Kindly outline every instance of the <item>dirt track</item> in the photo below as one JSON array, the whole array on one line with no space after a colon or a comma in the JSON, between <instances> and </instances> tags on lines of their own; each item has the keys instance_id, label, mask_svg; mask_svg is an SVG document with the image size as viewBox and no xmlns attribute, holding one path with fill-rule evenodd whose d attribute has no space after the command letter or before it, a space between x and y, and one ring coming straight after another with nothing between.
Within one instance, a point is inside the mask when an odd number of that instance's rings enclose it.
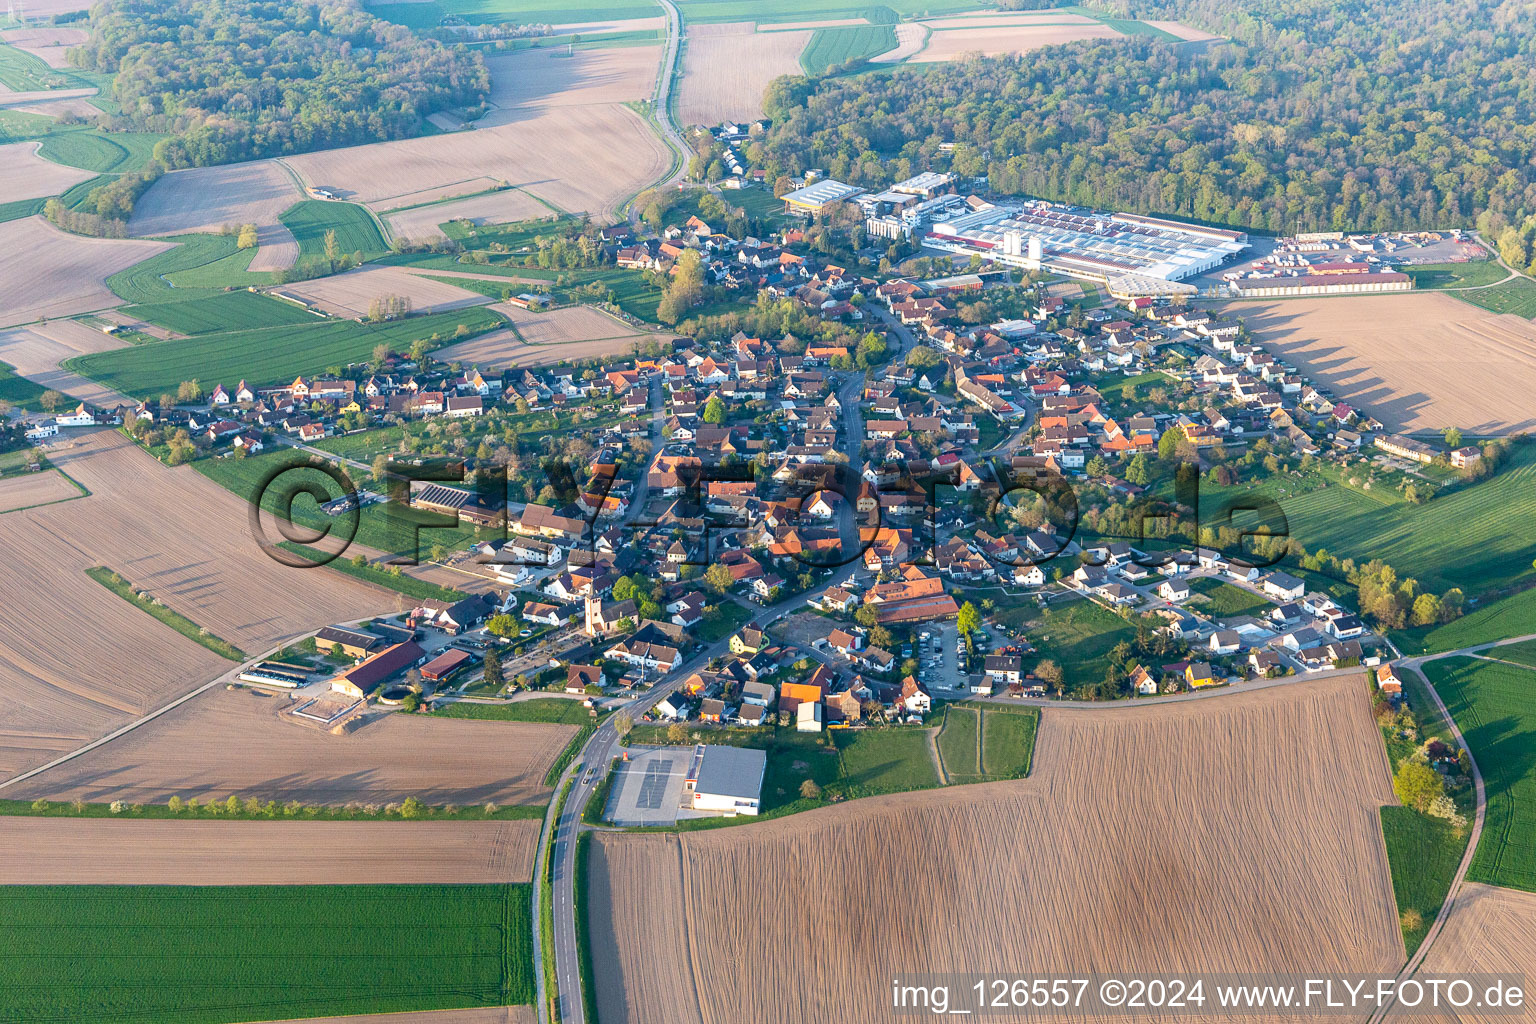
<instances>
[{"instance_id":1,"label":"dirt track","mask_svg":"<svg viewBox=\"0 0 1536 1024\"><path fill-rule=\"evenodd\" d=\"M1366 410L1393 430L1422 431L1454 426L1474 434L1505 434L1536 428L1536 406L1530 399L1536 388L1536 323L1512 315L1487 312L1443 293L1415 292L1374 296L1343 296L1224 304L1224 310L1245 320L1252 335L1278 358L1297 366L1305 375L1330 389L1336 399Z\"/></svg>"},{"instance_id":2,"label":"dirt track","mask_svg":"<svg viewBox=\"0 0 1536 1024\"><path fill-rule=\"evenodd\" d=\"M313 821L125 820L78 818L9 817L0 830L0 884L131 884L190 885L412 883L480 883L528 881L531 875L540 822L531 819L508 821Z\"/></svg>"},{"instance_id":3,"label":"dirt track","mask_svg":"<svg viewBox=\"0 0 1536 1024\"><path fill-rule=\"evenodd\" d=\"M291 704L287 695L265 696L250 691L215 688L128 734L6 791L6 798L163 803L171 796L223 799L230 795L331 805L398 802L411 795L431 805L535 804L549 799L543 776L575 731L573 727L540 723L492 722L386 714L345 735L333 735L279 714Z\"/></svg>"},{"instance_id":4,"label":"dirt track","mask_svg":"<svg viewBox=\"0 0 1536 1024\"><path fill-rule=\"evenodd\" d=\"M959 971L1393 971L1404 954L1379 825L1379 805L1393 801L1384 756L1360 676L1347 676L1162 708L1045 712L1031 777L1026 780L863 800L774 822L664 837L600 833L595 836L591 920L595 956L614 968L597 974L598 1003L603 1021L885 1021L893 973Z\"/></svg>"},{"instance_id":5,"label":"dirt track","mask_svg":"<svg viewBox=\"0 0 1536 1024\"><path fill-rule=\"evenodd\" d=\"M378 1014L352 1015L337 1017L303 1018L302 1024L533 1024L536 1018L532 1006L510 1006ZM301 1024L300 1019L284 1021L260 1022L260 1024Z\"/></svg>"}]
</instances>

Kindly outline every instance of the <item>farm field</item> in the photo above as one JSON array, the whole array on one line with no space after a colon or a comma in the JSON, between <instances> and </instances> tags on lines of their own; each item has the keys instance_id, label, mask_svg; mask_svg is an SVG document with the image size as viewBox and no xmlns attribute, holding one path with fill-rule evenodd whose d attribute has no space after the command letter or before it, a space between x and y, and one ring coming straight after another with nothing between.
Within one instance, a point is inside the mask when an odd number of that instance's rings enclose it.
<instances>
[{"instance_id":1,"label":"farm field","mask_svg":"<svg viewBox=\"0 0 1536 1024\"><path fill-rule=\"evenodd\" d=\"M385 218L395 236L410 239L434 239L447 236L440 226L455 219L467 219L477 224L514 222L538 217L549 212L548 208L531 195L519 189L504 189L492 193L458 200L415 207L385 214Z\"/></svg>"},{"instance_id":2,"label":"farm field","mask_svg":"<svg viewBox=\"0 0 1536 1024\"><path fill-rule=\"evenodd\" d=\"M1414 287L1420 289L1433 289L1479 287L1492 284L1508 276L1508 272L1493 259L1441 264L1406 265L1403 270L1413 281Z\"/></svg>"},{"instance_id":3,"label":"farm field","mask_svg":"<svg viewBox=\"0 0 1536 1024\"><path fill-rule=\"evenodd\" d=\"M296 587L293 572L266 557L251 539L245 508L190 468L167 469L115 431L99 429L75 435L48 448L49 461L91 492L88 497L7 515L0 545L10 571L0 575L0 603L22 608L43 592L67 603L94 625L62 643L29 620L12 617L0 623L0 680L10 701L0 733L0 775L39 765L224 673L230 664L162 624L91 579L84 570L106 563L180 614L243 650L266 651L282 638L328 622L357 618L378 610L380 592L336 574L311 575ZM155 672L121 672L124 650L156 668Z\"/></svg>"},{"instance_id":4,"label":"farm field","mask_svg":"<svg viewBox=\"0 0 1536 1024\"><path fill-rule=\"evenodd\" d=\"M1536 929L1531 929L1531 921L1536 919L1536 895L1471 882L1464 884L1444 930L1424 958L1418 976L1429 977L1476 973L1522 973L1529 979L1536 971ZM1455 1024L1489 1024L1529 1019L1529 1014L1511 1016L1506 1012L1477 1012L1476 1008L1460 1011L1452 1018L1408 1013L1399 1005L1384 1018L1396 1024L1412 1020L1442 1022L1454 1019Z\"/></svg>"},{"instance_id":5,"label":"farm field","mask_svg":"<svg viewBox=\"0 0 1536 1024\"><path fill-rule=\"evenodd\" d=\"M64 27L30 27L3 30L0 35L4 42L41 60L50 68L68 68L67 49L85 43L88 35L83 29Z\"/></svg>"},{"instance_id":6,"label":"farm field","mask_svg":"<svg viewBox=\"0 0 1536 1024\"><path fill-rule=\"evenodd\" d=\"M1467 876L1471 880L1536 892L1536 701L1536 671L1466 658L1455 658L1424 664L1424 670L1461 730L1484 778L1487 802L1484 829Z\"/></svg>"},{"instance_id":7,"label":"farm field","mask_svg":"<svg viewBox=\"0 0 1536 1024\"><path fill-rule=\"evenodd\" d=\"M278 218L304 196L275 160L263 160L209 167L172 171L158 181L136 202L128 231L136 237L161 236L203 232L218 232L226 226L250 223L257 225L259 249L251 270L279 270L291 266L299 254L298 242Z\"/></svg>"},{"instance_id":8,"label":"farm field","mask_svg":"<svg viewBox=\"0 0 1536 1024\"><path fill-rule=\"evenodd\" d=\"M115 294L128 303L145 305L205 298L222 292L225 287L247 283L244 264L226 277L216 272L234 266L230 261L251 258L251 250L238 250L236 237L218 234L194 234L171 237L174 246L109 277L106 284Z\"/></svg>"},{"instance_id":9,"label":"farm field","mask_svg":"<svg viewBox=\"0 0 1536 1024\"><path fill-rule=\"evenodd\" d=\"M334 231L339 251L343 255L362 254L365 259L387 252L388 247L376 223L367 210L355 204L322 200L302 200L281 214L281 222L298 242L300 258L325 257L325 238L328 231Z\"/></svg>"},{"instance_id":10,"label":"farm field","mask_svg":"<svg viewBox=\"0 0 1536 1024\"><path fill-rule=\"evenodd\" d=\"M861 25L817 28L809 43L800 55L801 64L808 74L819 74L854 58L865 59L893 50L898 44L895 28L890 25Z\"/></svg>"},{"instance_id":11,"label":"farm field","mask_svg":"<svg viewBox=\"0 0 1536 1024\"><path fill-rule=\"evenodd\" d=\"M30 411L43 411L39 400L45 389L28 379L16 374L14 366L0 361L0 401L8 402L15 409L24 409ZM0 332L0 353L4 352L5 340L12 332Z\"/></svg>"},{"instance_id":12,"label":"farm field","mask_svg":"<svg viewBox=\"0 0 1536 1024\"><path fill-rule=\"evenodd\" d=\"M1536 641L1529 640L1512 644L1504 645L1481 652L1484 657L1511 662L1536 669Z\"/></svg>"},{"instance_id":13,"label":"farm field","mask_svg":"<svg viewBox=\"0 0 1536 1024\"><path fill-rule=\"evenodd\" d=\"M367 361L376 345L385 344L404 352L413 340L437 334L451 338L461 324L473 332L491 329L501 321L495 314L477 308L413 318L382 325L365 325L343 321L328 321L203 336L132 347L72 359L68 368L131 396L147 399L175 389L181 381L195 378L208 385L245 379L253 385L290 381L296 376L322 373L329 367Z\"/></svg>"},{"instance_id":14,"label":"farm field","mask_svg":"<svg viewBox=\"0 0 1536 1024\"><path fill-rule=\"evenodd\" d=\"M1508 314L1525 319L1536 318L1536 282L1524 276L1490 288L1456 293L1458 298L1495 313Z\"/></svg>"},{"instance_id":15,"label":"farm field","mask_svg":"<svg viewBox=\"0 0 1536 1024\"><path fill-rule=\"evenodd\" d=\"M455 15L470 24L578 22L593 19L648 19L660 14L657 5L647 0L616 0L610 3L600 3L595 0L426 0L408 0L400 3L370 3L367 9L376 16L415 28L429 28L436 25L447 15Z\"/></svg>"},{"instance_id":16,"label":"farm field","mask_svg":"<svg viewBox=\"0 0 1536 1024\"><path fill-rule=\"evenodd\" d=\"M296 296L337 317L352 319L367 317L373 302L383 296L394 295L410 299L416 313L438 313L486 303L487 299L478 293L433 280L396 267L367 265L340 274L282 286L282 293ZM311 314L301 312L308 319L313 320Z\"/></svg>"},{"instance_id":17,"label":"farm field","mask_svg":"<svg viewBox=\"0 0 1536 1024\"><path fill-rule=\"evenodd\" d=\"M1465 851L1468 838L1464 832L1459 838L1450 824L1402 806L1388 806L1381 809L1383 835L1392 871L1394 889L1406 946L1410 954L1418 948L1442 908L1450 885ZM1402 915L1417 914L1417 927L1412 927L1413 919L1402 920Z\"/></svg>"},{"instance_id":18,"label":"farm field","mask_svg":"<svg viewBox=\"0 0 1536 1024\"><path fill-rule=\"evenodd\" d=\"M940 785L936 761L930 749L932 730L919 728L893 728L874 730L840 730L833 734L841 766L840 789L850 798L885 793L932 788Z\"/></svg>"},{"instance_id":19,"label":"farm field","mask_svg":"<svg viewBox=\"0 0 1536 1024\"><path fill-rule=\"evenodd\" d=\"M187 887L15 887L0 892L0 906L9 925L2 945L9 981L0 997L0 1016L12 1021L87 1020L113 1024L152 1020L160 1024L212 1024L266 1018L526 1003L533 998L528 885L402 885ZM409 951L409 955L385 956L387 950Z\"/></svg>"},{"instance_id":20,"label":"farm field","mask_svg":"<svg viewBox=\"0 0 1536 1024\"><path fill-rule=\"evenodd\" d=\"M1222 304L1225 311L1244 320L1257 341L1344 401L1365 409L1395 431L1435 431L1454 426L1470 434L1510 434L1536 426L1529 395L1536 384L1536 325L1517 316L1480 312L1448 294L1426 292L1397 295L1357 296Z\"/></svg>"},{"instance_id":21,"label":"farm field","mask_svg":"<svg viewBox=\"0 0 1536 1024\"><path fill-rule=\"evenodd\" d=\"M151 159L154 145L165 136L159 133L105 132L96 129L62 126L50 122L50 130L42 137L39 155L52 161L101 173L118 173L139 170Z\"/></svg>"},{"instance_id":22,"label":"farm field","mask_svg":"<svg viewBox=\"0 0 1536 1024\"><path fill-rule=\"evenodd\" d=\"M126 307L123 312L181 335L189 335L313 323L315 315L293 304L248 291L233 291L185 301Z\"/></svg>"},{"instance_id":23,"label":"farm field","mask_svg":"<svg viewBox=\"0 0 1536 1024\"><path fill-rule=\"evenodd\" d=\"M379 714L352 732L336 735L283 718L289 699L246 689L229 691L216 687L124 736L4 791L5 798L163 804L173 795L206 801L236 796L334 806L354 802L384 804L415 796L425 804L470 806L490 802L506 806L544 803L550 792L543 784L544 773L574 732L573 726L545 720L509 725L470 721L456 716Z\"/></svg>"},{"instance_id":24,"label":"farm field","mask_svg":"<svg viewBox=\"0 0 1536 1024\"><path fill-rule=\"evenodd\" d=\"M1528 576L1536 548L1536 539L1509 528L1509 524L1536 511L1536 445L1518 445L1512 449L1507 461L1495 477L1418 506L1396 502L1387 503L1348 487L1333 484L1280 502L1292 535L1311 551L1321 547L1361 562L1371 558L1383 558L1403 577L1414 577L1425 587L1439 591L1451 586L1460 586L1471 596Z\"/></svg>"},{"instance_id":25,"label":"farm field","mask_svg":"<svg viewBox=\"0 0 1536 1024\"><path fill-rule=\"evenodd\" d=\"M810 30L758 33L754 22L689 26L683 62L684 73L676 95L676 115L680 126L716 124L724 120L749 120L762 115L761 102L765 88L776 76L803 74L800 57L813 34Z\"/></svg>"},{"instance_id":26,"label":"farm field","mask_svg":"<svg viewBox=\"0 0 1536 1024\"><path fill-rule=\"evenodd\" d=\"M1042 713L1034 773L1024 780L868 799L764 824L664 835L593 834L588 922L595 960L612 968L596 973L598 1012L604 1022L668 1020L819 1020L831 1004L849 1022L884 1020L891 973L1008 970L1023 961L1052 969L1172 971L1393 970L1404 956L1376 811L1393 800L1378 737L1358 675L1173 706L1076 713L1053 709ZM775 864L789 890L815 889L819 899L786 906L742 903L728 881L763 863ZM966 864L969 885L926 892L922 901L888 882L895 873L944 878ZM1149 891L1138 864L1152 849L1171 870ZM826 864L861 865L826 886ZM1224 786L1168 786L1168 778L1228 781ZM750 961L758 982L748 987L729 982Z\"/></svg>"},{"instance_id":27,"label":"farm field","mask_svg":"<svg viewBox=\"0 0 1536 1024\"><path fill-rule=\"evenodd\" d=\"M434 711L432 717L467 720L549 723L577 727L587 724L591 719L590 710L579 700L556 698L541 698L504 704L488 704L457 702L448 704Z\"/></svg>"},{"instance_id":28,"label":"farm field","mask_svg":"<svg viewBox=\"0 0 1536 1024\"><path fill-rule=\"evenodd\" d=\"M42 143L33 141L0 145L0 195L4 195L7 202L58 195L77 183L89 180L94 176L91 172L53 162L37 155Z\"/></svg>"},{"instance_id":29,"label":"farm field","mask_svg":"<svg viewBox=\"0 0 1536 1024\"><path fill-rule=\"evenodd\" d=\"M56 390L75 399L103 406L113 406L125 402L127 397L59 367L62 361L84 353L109 351L125 346L125 341L71 320L52 320L47 323L0 331L0 359L13 366L18 373L23 374L37 387Z\"/></svg>"},{"instance_id":30,"label":"farm field","mask_svg":"<svg viewBox=\"0 0 1536 1024\"><path fill-rule=\"evenodd\" d=\"M904 60L919 52L926 43L928 35L927 30L917 23L907 22L895 26L897 44L895 48L872 58L872 63L892 63Z\"/></svg>"},{"instance_id":31,"label":"farm field","mask_svg":"<svg viewBox=\"0 0 1536 1024\"><path fill-rule=\"evenodd\" d=\"M0 479L0 514L82 497L82 491L54 469L41 472L32 473Z\"/></svg>"},{"instance_id":32,"label":"farm field","mask_svg":"<svg viewBox=\"0 0 1536 1024\"><path fill-rule=\"evenodd\" d=\"M1536 588L1528 588L1512 595L1492 601L1447 624L1394 631L1393 639L1405 654L1439 653L1489 643L1516 636L1536 634Z\"/></svg>"},{"instance_id":33,"label":"farm field","mask_svg":"<svg viewBox=\"0 0 1536 1024\"><path fill-rule=\"evenodd\" d=\"M852 18L860 18L877 23L893 23L898 17L936 16L982 9L979 0L895 0L878 6L854 0L835 0L829 3L818 3L813 0L776 0L770 5L757 0L681 0L677 6L688 23L735 22L752 19L764 24L807 21L822 22Z\"/></svg>"},{"instance_id":34,"label":"farm field","mask_svg":"<svg viewBox=\"0 0 1536 1024\"><path fill-rule=\"evenodd\" d=\"M444 883L482 883L530 880L539 823L534 819L475 821L317 821L120 820L89 818L12 816L0 832L0 885L314 885L372 883L407 884L428 879Z\"/></svg>"},{"instance_id":35,"label":"farm field","mask_svg":"<svg viewBox=\"0 0 1536 1024\"><path fill-rule=\"evenodd\" d=\"M1186 42L1203 42L1223 38L1209 32L1174 21L1156 20L1145 20L1144 24Z\"/></svg>"},{"instance_id":36,"label":"farm field","mask_svg":"<svg viewBox=\"0 0 1536 1024\"><path fill-rule=\"evenodd\" d=\"M109 276L168 248L163 242L86 238L61 232L38 215L0 224L0 327L24 324L45 316L52 318L117 305L117 301L104 283Z\"/></svg>"},{"instance_id":37,"label":"farm field","mask_svg":"<svg viewBox=\"0 0 1536 1024\"><path fill-rule=\"evenodd\" d=\"M1100 23L1089 22L1085 24L1001 26L990 26L983 28L958 28L932 32L924 49L912 58L913 62L922 63L955 60L968 53L980 53L986 56L1023 53L1046 46L1090 39L1114 39L1123 37L1115 29Z\"/></svg>"},{"instance_id":38,"label":"farm field","mask_svg":"<svg viewBox=\"0 0 1536 1024\"><path fill-rule=\"evenodd\" d=\"M672 157L639 115L622 104L646 98L660 58L655 54L648 72L640 58L654 50L646 47L582 50L565 59L552 49L493 56L492 98L518 105L494 109L470 131L285 157L284 163L311 185L335 189L341 197L383 211L428 201L481 193L503 180L564 211L584 211L599 219L611 219L622 202L663 175ZM520 80L522 68L543 69Z\"/></svg>"},{"instance_id":39,"label":"farm field","mask_svg":"<svg viewBox=\"0 0 1536 1024\"><path fill-rule=\"evenodd\" d=\"M936 739L945 774L951 784L996 781L1023 777L1028 772L1040 713L1034 708L1012 709L983 704L946 706L943 720Z\"/></svg>"}]
</instances>

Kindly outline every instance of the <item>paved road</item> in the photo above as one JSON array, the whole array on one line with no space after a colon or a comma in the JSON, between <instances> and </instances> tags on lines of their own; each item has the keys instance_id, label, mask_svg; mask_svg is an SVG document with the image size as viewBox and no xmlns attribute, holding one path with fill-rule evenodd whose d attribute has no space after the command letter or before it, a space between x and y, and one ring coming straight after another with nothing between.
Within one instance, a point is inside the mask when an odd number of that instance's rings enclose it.
<instances>
[{"instance_id":1,"label":"paved road","mask_svg":"<svg viewBox=\"0 0 1536 1024\"><path fill-rule=\"evenodd\" d=\"M653 102L656 121L661 130L663 138L680 156L678 166L670 176L658 184L667 185L684 177L693 154L673 121L670 106L671 87L679 69L678 62L682 39L682 18L672 0L659 0L667 15L667 41Z\"/></svg>"}]
</instances>

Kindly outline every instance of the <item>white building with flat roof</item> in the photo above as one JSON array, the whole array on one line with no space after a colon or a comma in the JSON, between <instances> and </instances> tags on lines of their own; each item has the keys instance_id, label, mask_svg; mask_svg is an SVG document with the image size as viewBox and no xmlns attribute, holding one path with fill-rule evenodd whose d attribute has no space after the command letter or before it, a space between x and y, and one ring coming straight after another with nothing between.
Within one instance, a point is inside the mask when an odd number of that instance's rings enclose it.
<instances>
[{"instance_id":1,"label":"white building with flat roof","mask_svg":"<svg viewBox=\"0 0 1536 1024\"><path fill-rule=\"evenodd\" d=\"M865 189L828 178L813 183L785 194L782 198L788 213L804 213L815 214L829 204L851 200L864 193Z\"/></svg>"},{"instance_id":2,"label":"white building with flat roof","mask_svg":"<svg viewBox=\"0 0 1536 1024\"><path fill-rule=\"evenodd\" d=\"M766 754L764 750L730 746L696 745L684 784L684 791L694 811L722 813L728 815L758 815L760 808L760 794L766 766Z\"/></svg>"}]
</instances>

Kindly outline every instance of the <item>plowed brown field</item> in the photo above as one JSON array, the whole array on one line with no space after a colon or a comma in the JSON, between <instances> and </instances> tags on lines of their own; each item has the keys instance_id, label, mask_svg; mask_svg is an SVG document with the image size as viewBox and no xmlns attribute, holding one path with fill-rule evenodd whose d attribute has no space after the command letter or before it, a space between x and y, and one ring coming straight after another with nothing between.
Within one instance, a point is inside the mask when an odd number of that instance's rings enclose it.
<instances>
[{"instance_id":1,"label":"plowed brown field","mask_svg":"<svg viewBox=\"0 0 1536 1024\"><path fill-rule=\"evenodd\" d=\"M290 705L289 698L215 688L117 739L6 790L6 798L163 803L172 795L203 800L235 796L326 804L398 802L411 795L431 805L528 804L547 802L550 791L543 783L544 774L576 730L571 726L537 723L496 722L385 714L349 734L336 735L287 720L279 713Z\"/></svg>"},{"instance_id":2,"label":"plowed brown field","mask_svg":"<svg viewBox=\"0 0 1536 1024\"><path fill-rule=\"evenodd\" d=\"M597 996L603 1024L625 1021L886 1021L892 976L904 972L1043 972L1352 970L1391 973L1404 959L1377 808L1393 800L1382 746L1359 675L1152 708L1044 712L1030 779L863 800L768 823L662 837L596 833L589 919L597 971Z\"/></svg>"},{"instance_id":3,"label":"plowed brown field","mask_svg":"<svg viewBox=\"0 0 1536 1024\"><path fill-rule=\"evenodd\" d=\"M0 224L0 327L28 323L43 316L57 317L121 304L120 300L104 285L105 278L170 247L167 242L95 239L60 232L39 215Z\"/></svg>"},{"instance_id":4,"label":"plowed brown field","mask_svg":"<svg viewBox=\"0 0 1536 1024\"><path fill-rule=\"evenodd\" d=\"M6 196L8 201L46 197L60 194L79 182L88 180L94 176L91 172L52 162L37 155L41 142L19 142L0 146L0 195Z\"/></svg>"},{"instance_id":5,"label":"plowed brown field","mask_svg":"<svg viewBox=\"0 0 1536 1024\"><path fill-rule=\"evenodd\" d=\"M713 125L725 120L749 120L761 115L763 92L776 76L803 74L798 58L814 33L810 30L757 33L752 22L689 26L683 78L678 89L677 112L680 125Z\"/></svg>"},{"instance_id":6,"label":"plowed brown field","mask_svg":"<svg viewBox=\"0 0 1536 1024\"><path fill-rule=\"evenodd\" d=\"M0 480L0 513L23 509L82 496L81 492L72 484L55 470L23 475Z\"/></svg>"},{"instance_id":7,"label":"plowed brown field","mask_svg":"<svg viewBox=\"0 0 1536 1024\"><path fill-rule=\"evenodd\" d=\"M1469 973L1523 974L1526 980L1527 1001L1524 1014L1483 1012L1473 1009L1454 1015L1426 1015L1406 1013L1399 1005L1386 1018L1398 1024L1411 1021L1426 1024L1502 1024L1536 1021L1536 1005L1530 1002L1530 985L1536 978L1536 894L1468 882L1462 889L1445 927L1428 951L1417 975L1445 977Z\"/></svg>"}]
</instances>

